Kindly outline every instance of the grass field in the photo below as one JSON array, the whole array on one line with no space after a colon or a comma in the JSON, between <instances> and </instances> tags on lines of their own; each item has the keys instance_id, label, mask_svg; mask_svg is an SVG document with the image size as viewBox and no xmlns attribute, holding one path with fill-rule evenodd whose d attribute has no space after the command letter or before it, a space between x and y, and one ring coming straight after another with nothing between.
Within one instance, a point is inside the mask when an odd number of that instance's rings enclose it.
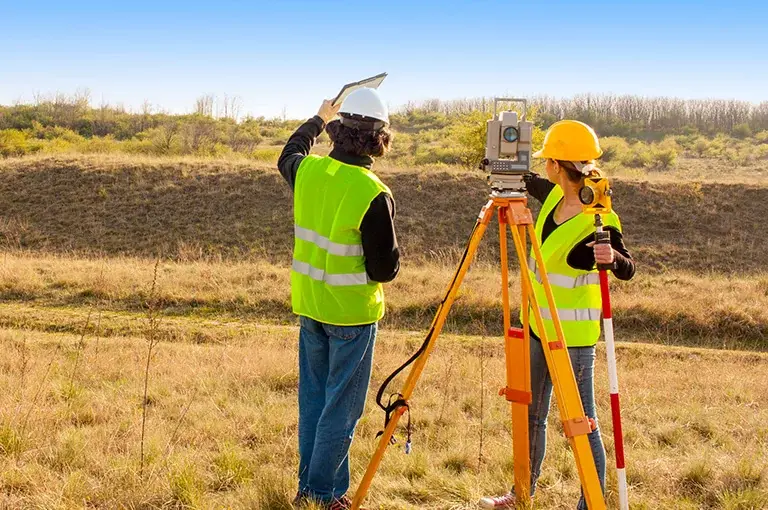
<instances>
[{"instance_id":1,"label":"grass field","mask_svg":"<svg viewBox=\"0 0 768 510\"><path fill-rule=\"evenodd\" d=\"M226 508L287 509L296 488L296 327L289 306L288 272L292 235L290 191L271 167L246 161L75 156L0 160L0 336L5 347L0 361L0 508ZM631 499L634 509L768 509L768 282L764 212L768 196L760 168L751 173L707 175L681 161L676 174L625 176L615 182L617 204L639 271L633 282L613 282ZM406 457L399 445L388 452L371 491L369 508L473 508L479 496L504 491L511 479L510 430L507 407L496 391L504 379L495 230L491 229L413 399L414 453ZM404 255L402 273L387 289L389 309L376 351L372 392L421 342L487 191L480 175L449 167L407 170L382 166L382 178L391 185L398 200L397 226ZM555 417L550 424L550 446L537 498L537 508L574 508L579 488L576 471ZM355 483L365 466L384 416L370 400L352 451ZM609 506L616 507L604 350L599 345L597 375L598 404L609 456ZM142 403L146 404L145 460L141 462ZM147 400L143 396L149 341L155 341L150 359ZM513 307L518 303L516 279L512 279ZM158 258L156 289L151 290Z\"/></svg>"},{"instance_id":2,"label":"grass field","mask_svg":"<svg viewBox=\"0 0 768 510\"><path fill-rule=\"evenodd\" d=\"M640 342L768 351L768 274L755 274L742 276L711 274L704 276L690 272L669 271L640 274L631 282L613 281L614 304L618 335ZM0 326L50 332L66 332L78 334L89 311L99 309L103 312L102 336L135 335L143 331L134 319L144 314L154 265L154 260L127 257L95 258L12 252L4 252L0 261ZM294 324L294 318L291 312L288 262L275 264L265 261L165 261L160 268L161 285L155 295L158 305L169 318L215 321L252 321L264 324ZM384 327L401 330L426 330L455 269L446 256L444 263L404 263L400 277L387 287L388 313L384 321ZM489 331L501 331L500 277L495 265L481 260L473 266L461 290L446 327L448 332L472 334L481 326ZM219 341L206 325L190 336L190 328L175 331L171 320L160 328L164 338L196 342ZM519 306L517 275L510 282L512 307Z\"/></svg>"},{"instance_id":3,"label":"grass field","mask_svg":"<svg viewBox=\"0 0 768 510\"><path fill-rule=\"evenodd\" d=\"M5 508L240 508L287 509L293 493L296 459L296 328L230 321L212 327L228 340L213 343L165 342L157 346L150 370L146 465L140 474L141 401L146 339L134 336L106 338L9 330L0 331L6 349L0 364L0 384L2 405L0 499ZM758 508L768 505L766 482L768 448L767 354L621 344L619 354L633 509ZM390 449L375 481L369 502L371 508L471 508L479 496L504 490L510 484L510 427L505 402L495 395L503 380L503 350L497 337L444 336L413 399L414 453L406 457L399 446ZM549 450L538 495L538 508L572 508L577 496L577 474L556 420L551 421ZM377 348L372 389L419 343L421 334L384 330ZM383 416L369 404L353 447L353 471L357 480L371 451ZM597 386L608 452L612 453L603 350L598 357ZM199 320L176 321L177 328L200 327ZM609 470L609 501L615 506L614 479Z\"/></svg>"}]
</instances>

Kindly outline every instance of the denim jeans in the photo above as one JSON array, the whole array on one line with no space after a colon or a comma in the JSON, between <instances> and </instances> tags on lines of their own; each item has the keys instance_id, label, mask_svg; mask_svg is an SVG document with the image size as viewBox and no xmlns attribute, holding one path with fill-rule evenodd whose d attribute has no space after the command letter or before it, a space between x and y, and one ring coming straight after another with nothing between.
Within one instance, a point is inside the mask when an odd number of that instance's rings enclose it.
<instances>
[{"instance_id":1,"label":"denim jeans","mask_svg":"<svg viewBox=\"0 0 768 510\"><path fill-rule=\"evenodd\" d=\"M532 402L529 408L529 426L531 473L531 492L535 492L536 483L539 477L546 449L546 438L547 420L553 387L541 342L531 337L530 348ZM594 395L594 376L595 346L589 347L569 347L568 351L586 416L594 419L597 425L597 416ZM588 437L603 492L605 488L606 457L599 428L596 428ZM577 506L577 510L588 510L583 494Z\"/></svg>"},{"instance_id":2,"label":"denim jeans","mask_svg":"<svg viewBox=\"0 0 768 510\"><path fill-rule=\"evenodd\" d=\"M349 487L349 450L355 428L363 412L372 368L372 359L378 324L358 326L335 326L321 323L306 317L301 317L299 343L299 493L323 502L330 502L344 495Z\"/></svg>"}]
</instances>

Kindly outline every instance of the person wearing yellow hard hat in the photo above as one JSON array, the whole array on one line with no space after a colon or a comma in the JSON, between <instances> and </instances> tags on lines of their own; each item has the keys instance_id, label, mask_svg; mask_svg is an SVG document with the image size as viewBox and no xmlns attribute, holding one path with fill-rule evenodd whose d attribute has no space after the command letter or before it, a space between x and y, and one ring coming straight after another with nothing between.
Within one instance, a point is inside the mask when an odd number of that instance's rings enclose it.
<instances>
[{"instance_id":1,"label":"person wearing yellow hard hat","mask_svg":"<svg viewBox=\"0 0 768 510\"><path fill-rule=\"evenodd\" d=\"M605 452L598 423L594 395L594 373L595 347L601 332L601 298L597 264L609 264L615 277L629 281L635 273L634 261L624 242L620 220L615 212L603 215L602 219L611 236L611 244L594 244L594 217L583 213L579 192L586 177L601 174L595 162L602 154L598 138L590 126L574 120L563 120L552 125L546 133L542 149L532 156L545 160L546 179L534 173L526 177L527 193L543 204L534 227L554 296L585 413L595 424L595 430L588 436L603 491L605 483ZM529 426L532 496L535 491L545 453L547 420L553 388L536 324L531 320L530 357L532 400L529 410ZM501 496L481 498L480 507L490 509L515 508L517 502L513 490ZM544 304L544 289L538 278L535 260L531 257L529 264L534 290ZM544 305L541 310L547 338L555 338L555 332L549 309ZM583 494L576 508L587 510Z\"/></svg>"}]
</instances>

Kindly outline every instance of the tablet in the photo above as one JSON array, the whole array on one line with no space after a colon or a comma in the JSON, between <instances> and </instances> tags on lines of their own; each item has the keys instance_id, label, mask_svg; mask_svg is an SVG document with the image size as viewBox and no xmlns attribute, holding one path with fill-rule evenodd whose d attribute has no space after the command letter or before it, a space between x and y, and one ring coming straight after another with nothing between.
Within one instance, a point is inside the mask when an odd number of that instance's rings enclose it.
<instances>
[{"instance_id":1,"label":"tablet","mask_svg":"<svg viewBox=\"0 0 768 510\"><path fill-rule=\"evenodd\" d=\"M351 83L344 85L339 93L333 101L333 106L341 102L350 94L354 91L360 88L370 88L377 89L387 76L387 73L382 73L375 76L356 82Z\"/></svg>"}]
</instances>

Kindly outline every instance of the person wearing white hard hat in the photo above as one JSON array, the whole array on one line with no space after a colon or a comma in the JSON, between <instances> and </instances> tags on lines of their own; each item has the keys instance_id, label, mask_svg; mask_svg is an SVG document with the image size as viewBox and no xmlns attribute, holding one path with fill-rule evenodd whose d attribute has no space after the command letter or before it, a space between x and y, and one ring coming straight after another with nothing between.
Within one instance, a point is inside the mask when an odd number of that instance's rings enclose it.
<instances>
[{"instance_id":1,"label":"person wearing white hard hat","mask_svg":"<svg viewBox=\"0 0 768 510\"><path fill-rule=\"evenodd\" d=\"M294 191L294 255L291 274L292 308L300 320L299 347L299 451L298 492L293 505L299 507L311 501L331 510L341 510L352 507L346 493L349 487L349 450L356 425L362 415L371 374L373 352L378 322L385 312L383 283L393 280L399 272L399 250L394 227L395 203L390 190L371 170L375 157L381 157L389 150L392 138L387 108L376 90L363 88L352 92L340 106L325 100L316 116L306 122L290 137L278 161L278 169ZM333 143L333 150L325 157L309 154L316 140L325 129ZM338 113L340 120L331 121Z\"/></svg>"}]
</instances>

